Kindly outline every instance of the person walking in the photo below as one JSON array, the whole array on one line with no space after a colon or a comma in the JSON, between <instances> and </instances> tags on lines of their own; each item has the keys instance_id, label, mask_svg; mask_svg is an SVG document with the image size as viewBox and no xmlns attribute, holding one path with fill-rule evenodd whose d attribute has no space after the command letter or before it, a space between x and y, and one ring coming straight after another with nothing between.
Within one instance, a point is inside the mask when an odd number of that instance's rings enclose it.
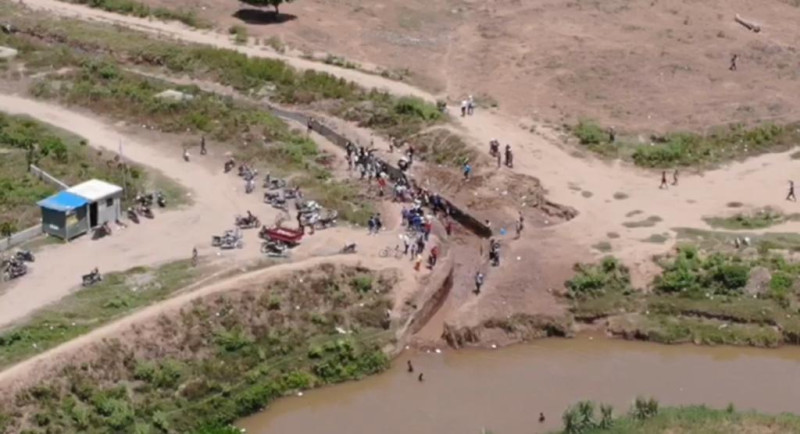
<instances>
[{"instance_id":1,"label":"person walking","mask_svg":"<svg viewBox=\"0 0 800 434\"><path fill-rule=\"evenodd\" d=\"M511 149L511 147L508 143L505 148L505 163L507 167L512 168L513 168L513 155Z\"/></svg>"},{"instance_id":2,"label":"person walking","mask_svg":"<svg viewBox=\"0 0 800 434\"><path fill-rule=\"evenodd\" d=\"M417 257L416 255L414 269L415 271L419 271L421 267L422 261L422 256L421 252L418 252Z\"/></svg>"},{"instance_id":3,"label":"person walking","mask_svg":"<svg viewBox=\"0 0 800 434\"><path fill-rule=\"evenodd\" d=\"M464 117L466 116L467 112L467 104L468 104L466 100L462 100L461 105L461 116Z\"/></svg>"},{"instance_id":4,"label":"person walking","mask_svg":"<svg viewBox=\"0 0 800 434\"><path fill-rule=\"evenodd\" d=\"M411 361L409 359L407 362L407 369L409 373L413 373L414 371L414 369Z\"/></svg>"},{"instance_id":5,"label":"person walking","mask_svg":"<svg viewBox=\"0 0 800 434\"><path fill-rule=\"evenodd\" d=\"M203 135L201 136L200 149L200 154L202 155L206 155L207 153L205 138L205 136Z\"/></svg>"},{"instance_id":6,"label":"person walking","mask_svg":"<svg viewBox=\"0 0 800 434\"><path fill-rule=\"evenodd\" d=\"M672 184L673 186L677 186L678 184L678 171L676 168L673 173L673 180Z\"/></svg>"},{"instance_id":7,"label":"person walking","mask_svg":"<svg viewBox=\"0 0 800 434\"><path fill-rule=\"evenodd\" d=\"M730 63L729 70L731 71L735 71L737 70L737 66L738 54L733 54L731 58Z\"/></svg>"},{"instance_id":8,"label":"person walking","mask_svg":"<svg viewBox=\"0 0 800 434\"><path fill-rule=\"evenodd\" d=\"M452 221L448 218L445 224L445 231L448 237L452 235Z\"/></svg>"},{"instance_id":9,"label":"person walking","mask_svg":"<svg viewBox=\"0 0 800 434\"><path fill-rule=\"evenodd\" d=\"M484 275L482 272L478 271L475 276L475 293L480 295L480 291L482 286L484 282Z\"/></svg>"},{"instance_id":10,"label":"person walking","mask_svg":"<svg viewBox=\"0 0 800 434\"><path fill-rule=\"evenodd\" d=\"M668 187L666 171L662 171L661 183L660 184L659 189L667 189Z\"/></svg>"},{"instance_id":11,"label":"person walking","mask_svg":"<svg viewBox=\"0 0 800 434\"><path fill-rule=\"evenodd\" d=\"M786 200L796 201L796 198L794 188L794 183L791 179L789 182L789 191L787 195Z\"/></svg>"},{"instance_id":12,"label":"person walking","mask_svg":"<svg viewBox=\"0 0 800 434\"><path fill-rule=\"evenodd\" d=\"M403 233L401 236L402 241L404 246L404 250L403 254L406 255L409 253L409 250L411 246L411 243L409 238L407 234Z\"/></svg>"},{"instance_id":13,"label":"person walking","mask_svg":"<svg viewBox=\"0 0 800 434\"><path fill-rule=\"evenodd\" d=\"M472 95L469 95L467 101L467 111L468 115L473 115L475 106L474 99Z\"/></svg>"},{"instance_id":14,"label":"person walking","mask_svg":"<svg viewBox=\"0 0 800 434\"><path fill-rule=\"evenodd\" d=\"M466 162L463 167L463 171L464 179L465 181L469 180L470 175L472 170L471 165L467 162Z\"/></svg>"}]
</instances>

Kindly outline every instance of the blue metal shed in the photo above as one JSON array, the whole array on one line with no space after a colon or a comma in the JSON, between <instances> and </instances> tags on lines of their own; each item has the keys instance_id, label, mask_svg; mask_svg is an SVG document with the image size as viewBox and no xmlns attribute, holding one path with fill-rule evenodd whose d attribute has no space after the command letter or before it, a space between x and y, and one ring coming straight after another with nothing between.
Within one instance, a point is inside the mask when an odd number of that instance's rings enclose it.
<instances>
[{"instance_id":1,"label":"blue metal shed","mask_svg":"<svg viewBox=\"0 0 800 434\"><path fill-rule=\"evenodd\" d=\"M85 233L89 231L89 224L87 216L87 209L88 201L84 198L68 191L62 191L36 203L41 207L42 215L42 226L44 232L61 238L65 240L69 240Z\"/></svg>"}]
</instances>

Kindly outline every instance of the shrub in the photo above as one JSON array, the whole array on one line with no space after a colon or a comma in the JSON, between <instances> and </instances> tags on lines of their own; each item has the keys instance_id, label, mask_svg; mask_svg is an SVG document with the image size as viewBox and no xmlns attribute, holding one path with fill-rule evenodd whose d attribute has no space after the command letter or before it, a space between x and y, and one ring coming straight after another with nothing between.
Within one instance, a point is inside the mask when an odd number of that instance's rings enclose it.
<instances>
[{"instance_id":1,"label":"shrub","mask_svg":"<svg viewBox=\"0 0 800 434\"><path fill-rule=\"evenodd\" d=\"M639 420L645 420L655 416L658 414L658 408L659 406L658 401L652 398L646 399L638 396L635 400L631 410L631 416Z\"/></svg>"},{"instance_id":2,"label":"shrub","mask_svg":"<svg viewBox=\"0 0 800 434\"><path fill-rule=\"evenodd\" d=\"M578 124L573 128L573 132L582 145L599 145L608 142L609 137L607 132L605 131L598 125L592 121L588 120L580 120Z\"/></svg>"},{"instance_id":3,"label":"shrub","mask_svg":"<svg viewBox=\"0 0 800 434\"><path fill-rule=\"evenodd\" d=\"M585 264L577 264L573 267L577 274L565 283L571 297L576 298L592 296L598 295L610 290L625 291L629 289L630 279L629 274L629 270L615 258L611 256L607 256L598 264L593 265Z\"/></svg>"},{"instance_id":4,"label":"shrub","mask_svg":"<svg viewBox=\"0 0 800 434\"><path fill-rule=\"evenodd\" d=\"M368 275L360 275L353 278L350 283L352 288L356 291L360 293L366 293L372 290L373 282L372 277Z\"/></svg>"}]
</instances>

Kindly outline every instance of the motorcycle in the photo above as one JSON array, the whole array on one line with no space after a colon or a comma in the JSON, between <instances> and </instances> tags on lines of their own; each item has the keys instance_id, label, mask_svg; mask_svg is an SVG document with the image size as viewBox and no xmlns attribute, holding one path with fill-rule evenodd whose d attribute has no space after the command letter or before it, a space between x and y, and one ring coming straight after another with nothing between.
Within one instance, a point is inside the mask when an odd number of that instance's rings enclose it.
<instances>
[{"instance_id":1,"label":"motorcycle","mask_svg":"<svg viewBox=\"0 0 800 434\"><path fill-rule=\"evenodd\" d=\"M28 250L20 250L15 253L15 259L19 262L35 262L35 258L32 252Z\"/></svg>"},{"instance_id":2,"label":"motorcycle","mask_svg":"<svg viewBox=\"0 0 800 434\"><path fill-rule=\"evenodd\" d=\"M6 281L12 280L27 274L28 269L26 265L22 263L18 263L8 267L3 273L3 280Z\"/></svg>"},{"instance_id":3,"label":"motorcycle","mask_svg":"<svg viewBox=\"0 0 800 434\"><path fill-rule=\"evenodd\" d=\"M260 249L262 253L268 256L273 257L284 257L288 256L287 247L284 243L279 242L270 240L263 242Z\"/></svg>"},{"instance_id":4,"label":"motorcycle","mask_svg":"<svg viewBox=\"0 0 800 434\"><path fill-rule=\"evenodd\" d=\"M159 207L164 208L166 207L166 198L163 193L159 191L156 195L156 201Z\"/></svg>"},{"instance_id":5,"label":"motorcycle","mask_svg":"<svg viewBox=\"0 0 800 434\"><path fill-rule=\"evenodd\" d=\"M224 173L227 173L231 171L235 166L235 161L232 159L228 159L224 164Z\"/></svg>"},{"instance_id":6,"label":"motorcycle","mask_svg":"<svg viewBox=\"0 0 800 434\"><path fill-rule=\"evenodd\" d=\"M102 225L96 228L94 234L94 239L97 239L112 235L112 230L109 224L107 222Z\"/></svg>"},{"instance_id":7,"label":"motorcycle","mask_svg":"<svg viewBox=\"0 0 800 434\"><path fill-rule=\"evenodd\" d=\"M357 247L356 243L351 243L346 245L340 250L341 255L342 254L352 254L356 253L357 249Z\"/></svg>"},{"instance_id":8,"label":"motorcycle","mask_svg":"<svg viewBox=\"0 0 800 434\"><path fill-rule=\"evenodd\" d=\"M137 224L139 224L140 223L138 215L134 210L135 209L128 207L127 212L128 219Z\"/></svg>"},{"instance_id":9,"label":"motorcycle","mask_svg":"<svg viewBox=\"0 0 800 434\"><path fill-rule=\"evenodd\" d=\"M91 286L102 281L102 277L97 267L88 274L82 276L82 286L85 287Z\"/></svg>"},{"instance_id":10,"label":"motorcycle","mask_svg":"<svg viewBox=\"0 0 800 434\"><path fill-rule=\"evenodd\" d=\"M145 205L143 205L140 209L140 213L145 217L149 219L153 219L154 218L154 214L149 206Z\"/></svg>"},{"instance_id":11,"label":"motorcycle","mask_svg":"<svg viewBox=\"0 0 800 434\"><path fill-rule=\"evenodd\" d=\"M235 225L240 228L243 229L257 228L257 227L261 226L259 219L255 216L237 216L235 219Z\"/></svg>"}]
</instances>

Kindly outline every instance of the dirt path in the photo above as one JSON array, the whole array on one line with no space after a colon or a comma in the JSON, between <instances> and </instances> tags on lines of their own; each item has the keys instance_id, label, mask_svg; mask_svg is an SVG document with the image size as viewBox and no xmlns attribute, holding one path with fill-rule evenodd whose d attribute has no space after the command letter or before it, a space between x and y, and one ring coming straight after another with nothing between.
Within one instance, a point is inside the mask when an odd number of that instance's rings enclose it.
<instances>
[{"instance_id":1,"label":"dirt path","mask_svg":"<svg viewBox=\"0 0 800 434\"><path fill-rule=\"evenodd\" d=\"M708 172L700 176L681 176L680 186L664 191L658 189L659 174L640 170L621 163L609 163L589 157L578 158L561 146L553 144L558 140L552 132L537 125L538 135L521 128L518 119L508 118L499 113L478 110L475 116L455 119L467 136L484 151L490 138L498 138L503 144L511 143L515 151L515 171L541 178L551 200L573 206L580 211L579 217L570 222L551 229L551 235L562 235L578 242L587 248L600 241L611 241L613 253L632 265L635 275L638 267L646 268L651 255L665 251L671 243L660 244L641 241L655 234L675 235L670 229L677 227L704 227L703 216L719 215L730 211L725 204L735 201L751 206L777 206L793 213L794 204L785 206L783 199L787 180L792 178L794 165L787 153L765 155ZM433 95L409 85L366 73L279 54L264 47L245 47L236 45L225 35L191 29L177 23L168 23L118 15L54 0L26 0L25 4L30 7L76 18L109 22L194 43L201 43L234 50L250 55L280 59L297 68L324 71L369 87L377 87L399 95L413 95L429 100L435 99ZM637 228L624 227L622 223L642 220L650 216L657 216L662 220L650 226ZM791 231L800 227L796 222L769 228L769 231ZM620 238L608 240L607 233L619 234ZM623 193L626 199L615 199L614 194ZM627 216L634 211L641 211L637 216ZM457 113L457 107L450 107L451 113Z\"/></svg>"}]
</instances>

